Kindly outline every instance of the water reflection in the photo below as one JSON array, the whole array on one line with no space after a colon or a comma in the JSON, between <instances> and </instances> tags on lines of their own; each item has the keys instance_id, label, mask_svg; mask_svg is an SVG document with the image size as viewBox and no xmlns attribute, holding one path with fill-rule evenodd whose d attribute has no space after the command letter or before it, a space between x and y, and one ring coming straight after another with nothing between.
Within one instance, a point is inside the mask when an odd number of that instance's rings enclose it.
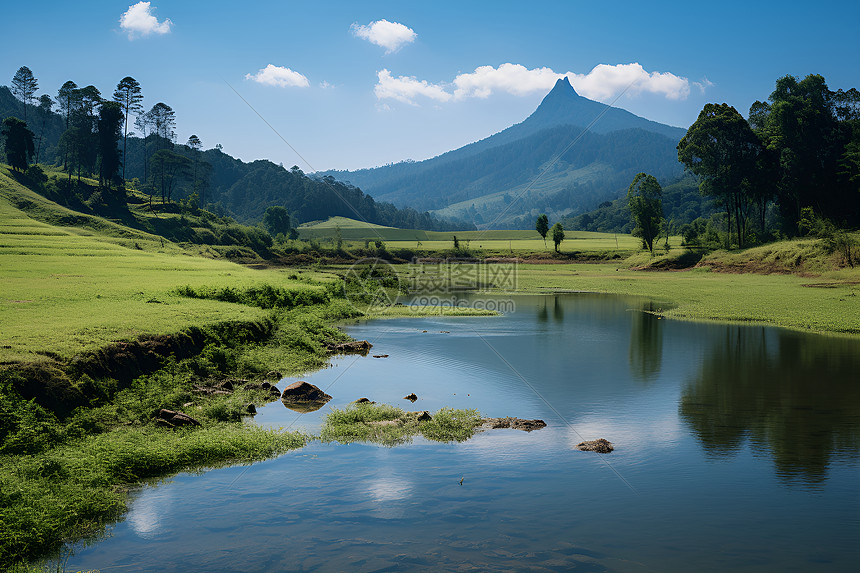
<instances>
[{"instance_id":1,"label":"water reflection","mask_svg":"<svg viewBox=\"0 0 860 573\"><path fill-rule=\"evenodd\" d=\"M555 323L560 323L564 321L564 304L563 297L558 295L543 296L535 308L535 312L536 318L539 323L545 323L549 322L550 314L550 307L551 305L552 319Z\"/></svg>"},{"instance_id":2,"label":"water reflection","mask_svg":"<svg viewBox=\"0 0 860 573\"><path fill-rule=\"evenodd\" d=\"M727 326L721 339L708 350L698 372L682 392L679 410L683 420L693 431L708 454L720 457L733 456L744 446L757 450L766 449L772 457L778 474L784 481L818 485L826 479L831 462L835 457L856 459L860 448L857 420L860 416L860 386L857 382L860 363L856 341L740 326Z\"/></svg>"},{"instance_id":3,"label":"water reflection","mask_svg":"<svg viewBox=\"0 0 860 573\"><path fill-rule=\"evenodd\" d=\"M629 358L631 375L637 380L643 382L652 382L660 372L663 352L663 343L662 320L653 314L654 308L652 303L642 303L640 310L632 310L631 330L629 346Z\"/></svg>"}]
</instances>

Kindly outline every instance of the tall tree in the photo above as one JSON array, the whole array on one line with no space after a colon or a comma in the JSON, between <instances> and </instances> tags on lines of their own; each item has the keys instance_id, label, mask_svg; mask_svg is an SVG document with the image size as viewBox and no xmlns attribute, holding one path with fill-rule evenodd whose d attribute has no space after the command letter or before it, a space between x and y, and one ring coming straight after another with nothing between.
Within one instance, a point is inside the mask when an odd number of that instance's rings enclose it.
<instances>
[{"instance_id":1,"label":"tall tree","mask_svg":"<svg viewBox=\"0 0 860 573\"><path fill-rule=\"evenodd\" d=\"M653 241L659 234L663 217L662 204L662 188L656 178L646 173L639 173L634 178L628 189L627 200L635 226L633 235L642 238L643 246L653 253Z\"/></svg>"},{"instance_id":2,"label":"tall tree","mask_svg":"<svg viewBox=\"0 0 860 573\"><path fill-rule=\"evenodd\" d=\"M99 109L103 102L101 95L98 89L91 85L78 89L74 89L61 94L61 100L68 110L67 123L68 127L61 137L60 142L60 147L64 157L64 163L69 173L69 180L73 171L77 172L79 181L83 173L91 173L95 172L98 155L98 117ZM66 82L63 87L66 88L70 82Z\"/></svg>"},{"instance_id":3,"label":"tall tree","mask_svg":"<svg viewBox=\"0 0 860 573\"><path fill-rule=\"evenodd\" d=\"M122 177L125 181L126 152L129 123L129 117L133 114L138 114L143 111L142 101L143 101L140 84L133 77L125 77L119 82L113 95L113 100L120 104L124 118L123 144L122 161Z\"/></svg>"},{"instance_id":4,"label":"tall tree","mask_svg":"<svg viewBox=\"0 0 860 573\"><path fill-rule=\"evenodd\" d=\"M104 102L98 89L93 84L77 90L77 108L73 116L73 124L78 128L76 142L78 162L78 181L83 173L95 173L98 156L98 118L100 108Z\"/></svg>"},{"instance_id":5,"label":"tall tree","mask_svg":"<svg viewBox=\"0 0 860 573\"><path fill-rule=\"evenodd\" d=\"M162 204L171 201L173 192L180 181L187 178L190 167L190 160L179 154L167 149L162 149L155 152L152 158L153 166L153 186L158 188L161 193Z\"/></svg>"},{"instance_id":6,"label":"tall tree","mask_svg":"<svg viewBox=\"0 0 860 573\"><path fill-rule=\"evenodd\" d=\"M41 124L36 153L35 161L38 165L43 140L44 140L47 121L53 111L54 101L50 95L44 94L40 97L38 109L41 119Z\"/></svg>"},{"instance_id":7,"label":"tall tree","mask_svg":"<svg viewBox=\"0 0 860 573\"><path fill-rule=\"evenodd\" d=\"M70 128L70 122L73 110L75 106L76 92L78 88L77 84L70 80L62 85L58 91L56 100L60 110L61 115L66 119L66 128Z\"/></svg>"},{"instance_id":8,"label":"tall tree","mask_svg":"<svg viewBox=\"0 0 860 573\"><path fill-rule=\"evenodd\" d=\"M542 214L537 217L536 223L536 230L540 235L543 239L546 247L546 237L549 230L548 219L546 214Z\"/></svg>"},{"instance_id":9,"label":"tall tree","mask_svg":"<svg viewBox=\"0 0 860 573\"><path fill-rule=\"evenodd\" d=\"M703 195L712 196L726 211L730 242L733 220L737 231L738 246L743 246L750 207L753 203L752 180L761 151L760 141L747 122L734 108L725 104L706 104L695 122L677 145L679 161L700 178L700 190Z\"/></svg>"},{"instance_id":10,"label":"tall tree","mask_svg":"<svg viewBox=\"0 0 860 573\"><path fill-rule=\"evenodd\" d=\"M27 123L27 107L34 100L34 95L38 89L38 83L31 70L25 66L21 66L13 76L11 90L14 95L24 103L24 122Z\"/></svg>"},{"instance_id":11,"label":"tall tree","mask_svg":"<svg viewBox=\"0 0 860 573\"><path fill-rule=\"evenodd\" d=\"M158 139L163 140L156 143L161 148L170 147L175 138L175 113L171 107L161 102L157 102L148 113L151 119L152 133L156 135ZM166 142L168 146L162 146Z\"/></svg>"},{"instance_id":12,"label":"tall tree","mask_svg":"<svg viewBox=\"0 0 860 573\"><path fill-rule=\"evenodd\" d=\"M73 111L75 107L76 95L78 91L78 86L74 81L68 80L59 88L56 100L61 114L65 120L65 129L68 130L71 126L71 119ZM69 145L60 145L63 152L63 168L68 170L68 161Z\"/></svg>"},{"instance_id":13,"label":"tall tree","mask_svg":"<svg viewBox=\"0 0 860 573\"><path fill-rule=\"evenodd\" d=\"M9 116L3 122L3 127L1 133L5 139L5 148L7 160L14 170L21 172L26 171L30 159L34 153L34 135L32 131L28 129L26 123L17 118Z\"/></svg>"},{"instance_id":14,"label":"tall tree","mask_svg":"<svg viewBox=\"0 0 860 573\"><path fill-rule=\"evenodd\" d=\"M198 171L199 155L203 145L202 142L196 134L192 134L187 140L186 145L190 150L192 155L192 161L193 165L192 172L192 192L197 193L201 205L203 204L202 189L198 188Z\"/></svg>"},{"instance_id":15,"label":"tall tree","mask_svg":"<svg viewBox=\"0 0 860 573\"><path fill-rule=\"evenodd\" d=\"M110 191L112 180L118 175L120 166L122 163L119 152L118 145L119 140L122 136L122 124L124 116L122 109L122 104L114 101L109 101L102 104L99 111L98 128L99 181L100 186L104 186Z\"/></svg>"},{"instance_id":16,"label":"tall tree","mask_svg":"<svg viewBox=\"0 0 860 573\"><path fill-rule=\"evenodd\" d=\"M551 234L555 249L556 252L560 252L558 247L565 238L565 234L563 226L560 222L556 222L553 226L551 230Z\"/></svg>"},{"instance_id":17,"label":"tall tree","mask_svg":"<svg viewBox=\"0 0 860 573\"><path fill-rule=\"evenodd\" d=\"M144 112L137 115L134 125L138 129L142 136L143 147L144 171L144 182L149 181L148 170L148 162L149 156L148 152L149 136L151 134L152 124L151 116L149 112Z\"/></svg>"}]
</instances>

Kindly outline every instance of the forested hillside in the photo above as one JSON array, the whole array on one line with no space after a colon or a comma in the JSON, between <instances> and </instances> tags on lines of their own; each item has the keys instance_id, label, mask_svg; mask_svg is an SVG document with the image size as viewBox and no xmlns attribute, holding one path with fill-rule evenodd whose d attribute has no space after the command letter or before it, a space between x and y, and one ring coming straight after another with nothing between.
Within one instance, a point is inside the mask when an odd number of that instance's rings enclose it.
<instances>
[{"instance_id":1,"label":"forested hillside","mask_svg":"<svg viewBox=\"0 0 860 573\"><path fill-rule=\"evenodd\" d=\"M388 203L378 202L358 188L330 177L322 179L308 178L298 167L288 170L267 160L246 163L216 149L202 150L204 143L193 135L184 143L175 142L175 112L161 101L144 112L139 91L132 94L128 112L137 114L135 121L129 121L129 134L126 140L122 113L115 114L110 134L104 130L105 113L112 106L120 112L124 109L119 101L123 85L137 85L133 78L125 78L118 86L113 100L103 98L100 91L92 85L81 89L70 80L59 89L56 98L43 93L40 105L25 105L8 87L0 86L0 119L11 117L26 118L26 127L33 133L34 149L28 161L67 167L70 177L100 176L108 188L121 185L122 175L142 190L165 202L185 200L207 205L244 223L258 223L269 206L286 207L294 224L341 215L383 225L430 230L471 230L475 225L445 219L409 208L399 209ZM36 102L37 79L28 75L34 90L28 97ZM111 165L112 174L102 173L107 165ZM98 139L107 136L107 143Z\"/></svg>"}]
</instances>

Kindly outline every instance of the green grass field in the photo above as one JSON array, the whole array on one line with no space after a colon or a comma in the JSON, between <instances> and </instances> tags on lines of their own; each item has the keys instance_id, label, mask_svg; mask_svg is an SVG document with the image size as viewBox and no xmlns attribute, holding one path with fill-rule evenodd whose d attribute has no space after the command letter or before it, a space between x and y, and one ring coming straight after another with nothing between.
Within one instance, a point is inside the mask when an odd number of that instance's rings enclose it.
<instances>
[{"instance_id":1,"label":"green grass field","mask_svg":"<svg viewBox=\"0 0 860 573\"><path fill-rule=\"evenodd\" d=\"M83 351L93 350L111 341L132 339L142 334L174 333L192 325L199 326L234 320L254 321L264 317L267 311L244 305L178 296L174 291L181 286L242 288L265 284L296 290L324 290L323 283L336 279L332 275L292 270L255 270L233 263L189 255L177 246L158 237L117 225L96 217L81 216L40 197L0 172L0 325L0 363L38 360L46 351L67 359ZM44 222L48 220L61 221L83 217L88 227L61 226Z\"/></svg>"},{"instance_id":2,"label":"green grass field","mask_svg":"<svg viewBox=\"0 0 860 573\"><path fill-rule=\"evenodd\" d=\"M545 243L535 230L499 230L443 232L400 229L370 224L342 217L333 217L327 221L299 227L300 238L307 240L316 240L324 243L333 241L338 227L346 248L364 246L364 241L384 240L388 249L403 249L433 251L452 250L454 235L458 239L461 248L487 256L528 256L532 254L552 253L554 249L551 237ZM625 257L641 248L641 241L631 235L577 231L566 231L566 238L559 247L562 253L595 253L616 252ZM677 248L680 244L680 237L673 237L669 243Z\"/></svg>"}]
</instances>

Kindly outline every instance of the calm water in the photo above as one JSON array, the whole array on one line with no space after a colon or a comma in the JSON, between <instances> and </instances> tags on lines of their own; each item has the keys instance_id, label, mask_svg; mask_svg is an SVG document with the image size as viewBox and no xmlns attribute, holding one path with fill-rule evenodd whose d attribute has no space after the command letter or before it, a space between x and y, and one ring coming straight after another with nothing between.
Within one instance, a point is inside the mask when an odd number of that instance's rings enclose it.
<instances>
[{"instance_id":1,"label":"calm water","mask_svg":"<svg viewBox=\"0 0 860 573\"><path fill-rule=\"evenodd\" d=\"M332 367L304 377L335 396L330 405L341 406L360 397L433 411L444 406L477 408L486 416L542 417L549 427L530 433L502 429L483 433L462 444L437 444L418 438L408 446L314 444L271 461L177 477L137 493L127 518L110 529L107 538L68 559L69 570L136 571L528 570L631 571L853 571L860 561L860 343L765 328L671 322L642 312L643 304L636 300L596 295L516 297L516 312L502 317L457 319L407 319L355 324L347 329L352 336L374 342L373 353L390 354L386 360L352 356L334 359ZM275 402L261 409L256 423L318 432L323 411L300 415ZM578 441L600 437L613 441L617 451L605 456L571 449ZM414 406L401 398L412 391L420 397Z\"/></svg>"}]
</instances>

